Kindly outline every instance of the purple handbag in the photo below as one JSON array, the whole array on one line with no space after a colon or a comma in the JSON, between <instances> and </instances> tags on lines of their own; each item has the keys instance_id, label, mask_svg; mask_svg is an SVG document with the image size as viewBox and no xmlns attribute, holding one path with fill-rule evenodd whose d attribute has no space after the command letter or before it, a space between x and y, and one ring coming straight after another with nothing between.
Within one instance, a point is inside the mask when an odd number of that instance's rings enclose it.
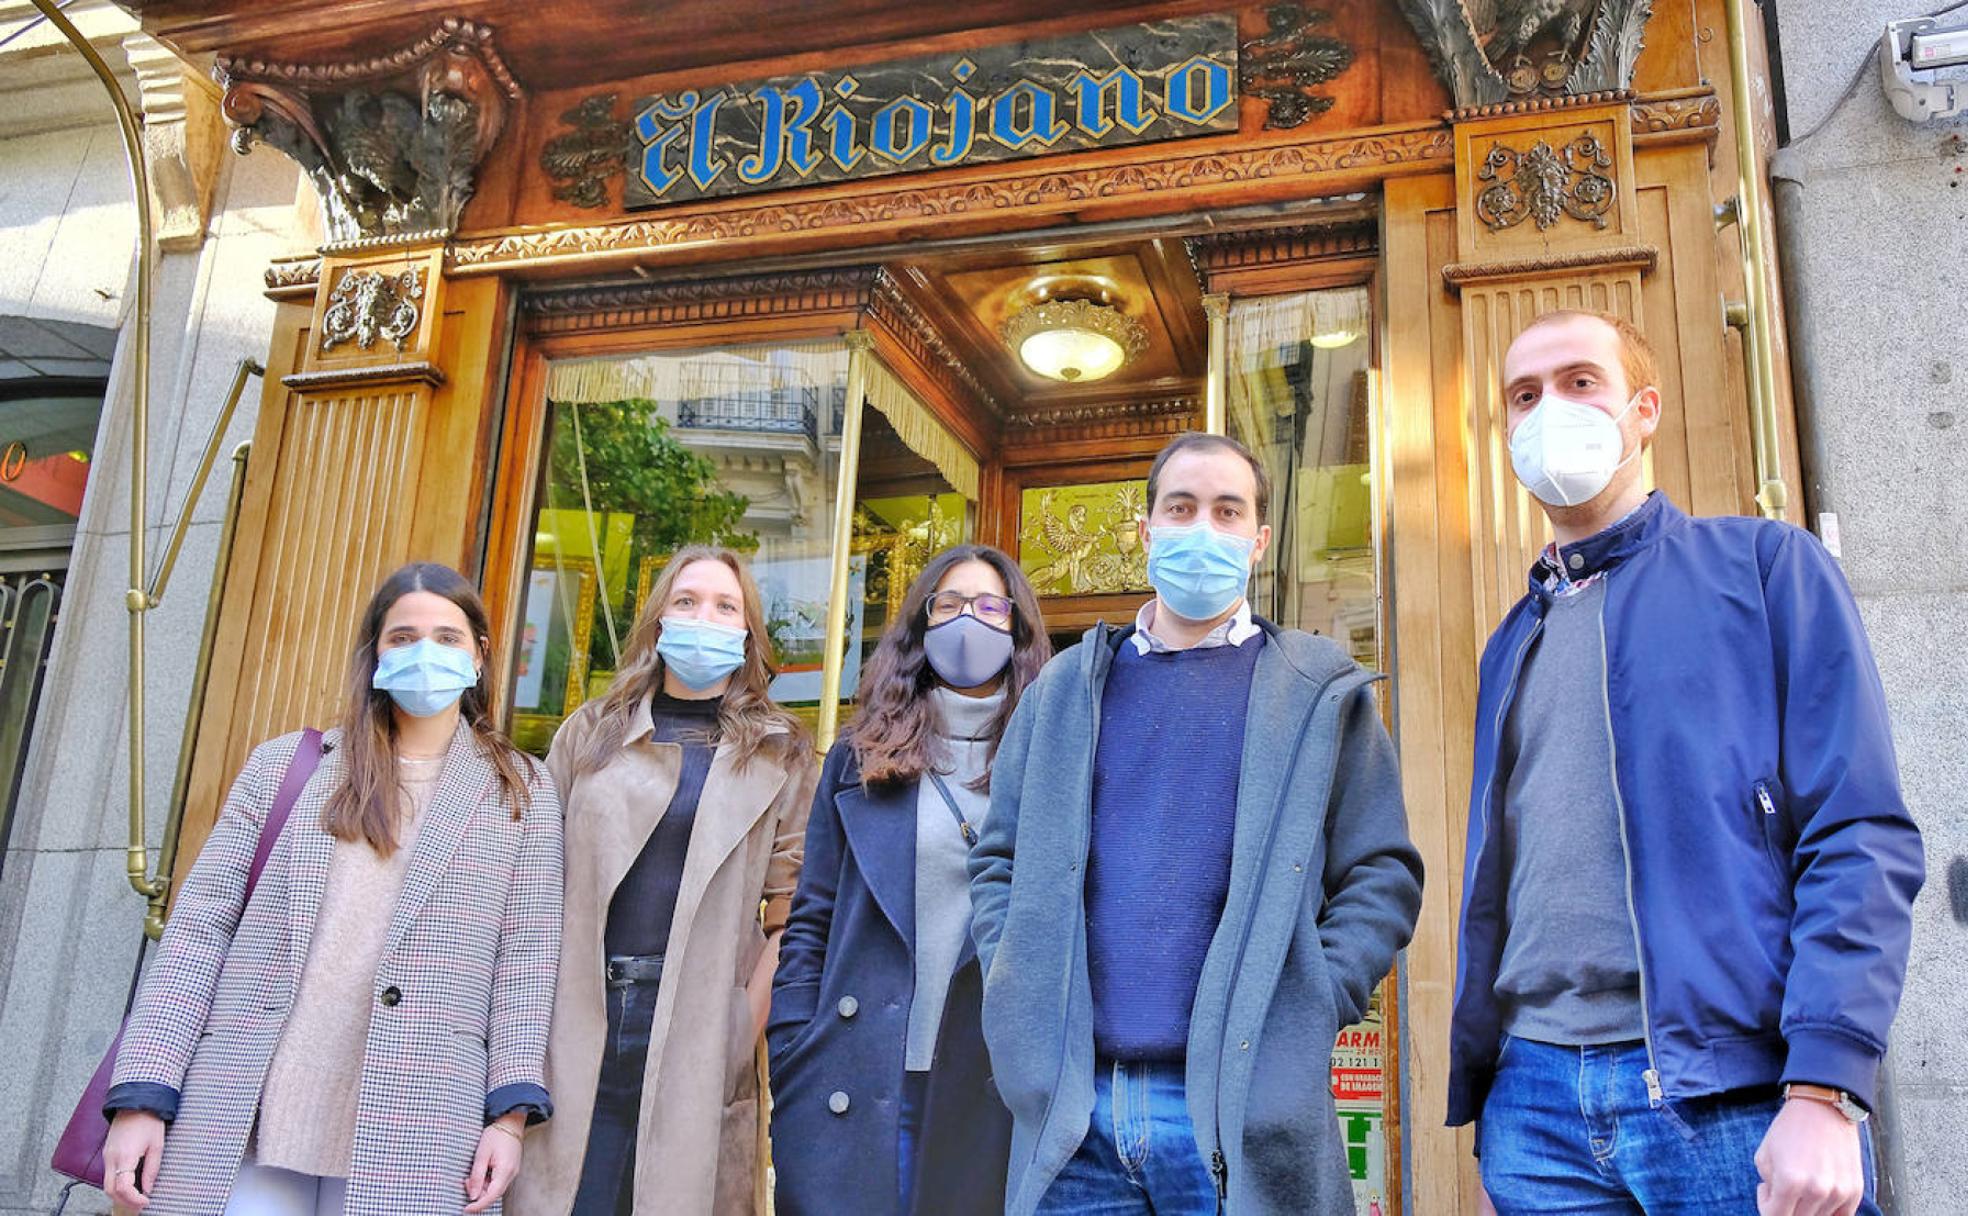
<instances>
[{"instance_id":1,"label":"purple handbag","mask_svg":"<svg viewBox=\"0 0 1968 1216\"><path fill-rule=\"evenodd\" d=\"M125 1020L85 1089L58 1142L50 1164L57 1171L87 1185L104 1188L105 1166L102 1154L110 1122L104 1111L116 1059L127 1024L127 1010ZM246 882L242 908L249 904L270 853L305 785L317 766L322 754L320 731L305 729L262 829Z\"/></svg>"}]
</instances>

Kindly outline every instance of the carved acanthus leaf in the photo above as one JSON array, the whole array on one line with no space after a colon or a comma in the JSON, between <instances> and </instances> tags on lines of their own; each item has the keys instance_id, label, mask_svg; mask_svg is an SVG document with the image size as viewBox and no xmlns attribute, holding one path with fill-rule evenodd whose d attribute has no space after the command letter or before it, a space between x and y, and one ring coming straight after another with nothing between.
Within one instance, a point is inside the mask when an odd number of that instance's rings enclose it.
<instances>
[{"instance_id":1,"label":"carved acanthus leaf","mask_svg":"<svg viewBox=\"0 0 1968 1216\"><path fill-rule=\"evenodd\" d=\"M503 130L508 102L519 97L519 88L496 53L489 28L450 17L425 38L402 50L360 62L294 65L221 56L214 73L225 88L224 115L235 124L234 145L243 153L255 140L276 148L294 159L317 187L331 243L432 231L452 232L473 190L473 171Z\"/></svg>"}]
</instances>

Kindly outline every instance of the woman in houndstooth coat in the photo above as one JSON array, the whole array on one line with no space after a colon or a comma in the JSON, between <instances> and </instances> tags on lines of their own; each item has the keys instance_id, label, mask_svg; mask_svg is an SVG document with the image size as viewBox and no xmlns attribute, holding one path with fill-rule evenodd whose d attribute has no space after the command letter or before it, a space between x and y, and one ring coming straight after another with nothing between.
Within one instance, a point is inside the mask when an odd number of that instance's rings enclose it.
<instances>
[{"instance_id":1,"label":"woman in houndstooth coat","mask_svg":"<svg viewBox=\"0 0 1968 1216\"><path fill-rule=\"evenodd\" d=\"M562 813L551 777L492 728L485 672L490 658L486 612L473 586L446 566L415 563L392 574L372 597L359 629L341 725L320 738L321 757L272 849L249 903L243 899L260 832L304 736L292 733L254 748L182 889L126 1029L107 1105L114 1119L104 1155L111 1199L152 1216L388 1216L495 1211L521 1164L523 1127L552 1113L543 1073L562 926Z\"/></svg>"}]
</instances>

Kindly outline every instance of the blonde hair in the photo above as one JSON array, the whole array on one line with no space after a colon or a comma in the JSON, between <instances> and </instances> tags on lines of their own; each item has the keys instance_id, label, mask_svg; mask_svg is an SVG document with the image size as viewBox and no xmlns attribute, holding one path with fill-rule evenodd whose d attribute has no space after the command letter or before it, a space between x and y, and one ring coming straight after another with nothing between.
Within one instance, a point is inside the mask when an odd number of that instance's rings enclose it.
<instances>
[{"instance_id":1,"label":"blonde hair","mask_svg":"<svg viewBox=\"0 0 1968 1216\"><path fill-rule=\"evenodd\" d=\"M606 765L626 741L637 707L654 696L663 685L664 665L658 649L664 610L677 579L688 566L701 561L717 561L731 570L740 585L748 637L744 661L734 674L721 702L718 719L720 741L733 747L737 765L744 768L771 745L783 757L807 745L804 724L771 700L767 691L776 673L761 595L742 557L728 548L695 544L675 551L659 576L632 629L619 668L597 709L595 728L575 761L576 773L591 773Z\"/></svg>"}]
</instances>

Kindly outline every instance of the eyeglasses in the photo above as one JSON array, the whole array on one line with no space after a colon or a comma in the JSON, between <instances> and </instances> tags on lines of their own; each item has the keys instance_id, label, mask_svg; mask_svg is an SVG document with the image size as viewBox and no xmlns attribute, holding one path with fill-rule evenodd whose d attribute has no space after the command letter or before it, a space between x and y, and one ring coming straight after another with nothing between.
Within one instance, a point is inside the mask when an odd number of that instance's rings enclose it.
<instances>
[{"instance_id":1,"label":"eyeglasses","mask_svg":"<svg viewBox=\"0 0 1968 1216\"><path fill-rule=\"evenodd\" d=\"M954 619L968 607L979 621L998 629L1010 629L1014 608L1012 601L1005 597L992 594L965 595L954 591L940 591L931 596L926 605L927 620L933 625L944 623Z\"/></svg>"}]
</instances>

